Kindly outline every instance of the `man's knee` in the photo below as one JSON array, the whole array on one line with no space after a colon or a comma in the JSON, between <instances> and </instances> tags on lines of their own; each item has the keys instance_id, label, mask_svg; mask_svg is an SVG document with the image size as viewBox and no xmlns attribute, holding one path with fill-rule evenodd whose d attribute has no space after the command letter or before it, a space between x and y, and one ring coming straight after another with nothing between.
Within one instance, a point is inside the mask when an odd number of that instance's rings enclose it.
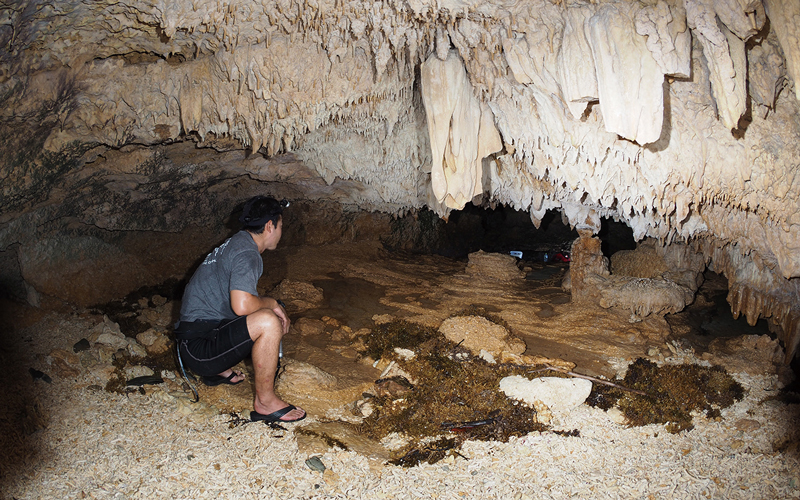
<instances>
[{"instance_id":1,"label":"man's knee","mask_svg":"<svg viewBox=\"0 0 800 500\"><path fill-rule=\"evenodd\" d=\"M275 334L280 336L282 332L282 328L280 320L274 312L268 309L262 309L247 316L247 323L251 336L254 340L264 334L271 335Z\"/></svg>"}]
</instances>

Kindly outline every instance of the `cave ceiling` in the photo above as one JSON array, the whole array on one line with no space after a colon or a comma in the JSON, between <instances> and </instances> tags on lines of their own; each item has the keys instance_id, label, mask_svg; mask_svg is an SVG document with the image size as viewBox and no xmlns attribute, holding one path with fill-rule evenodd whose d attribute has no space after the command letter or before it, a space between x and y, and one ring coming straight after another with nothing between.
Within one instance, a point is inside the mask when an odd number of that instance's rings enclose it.
<instances>
[{"instance_id":1,"label":"cave ceiling","mask_svg":"<svg viewBox=\"0 0 800 500\"><path fill-rule=\"evenodd\" d=\"M0 146L3 150L0 251L31 245L30 225L72 220L106 229L178 231L195 219L176 212L172 199L202 188L208 195L247 181L280 184L283 195L328 200L395 215L426 206L443 216L470 203L500 203L528 212L536 225L548 210L560 210L571 225L597 233L602 217L629 224L636 239L691 242L705 257L708 265L729 277L733 314L770 318L790 345L800 340L800 102L800 3L795 0L502 1L186 0L161 1L9 0L0 5ZM138 212L158 213L158 217L129 217Z\"/></svg>"}]
</instances>

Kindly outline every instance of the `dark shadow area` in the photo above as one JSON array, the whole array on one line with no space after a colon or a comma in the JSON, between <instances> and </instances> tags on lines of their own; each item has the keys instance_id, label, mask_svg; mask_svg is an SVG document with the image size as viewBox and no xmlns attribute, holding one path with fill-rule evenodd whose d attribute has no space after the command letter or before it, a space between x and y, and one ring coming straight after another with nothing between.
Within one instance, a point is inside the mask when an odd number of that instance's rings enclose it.
<instances>
[{"instance_id":1,"label":"dark shadow area","mask_svg":"<svg viewBox=\"0 0 800 500\"><path fill-rule=\"evenodd\" d=\"M679 313L664 316L673 331L672 338L690 346L696 353L698 357L713 350L713 343L717 344L745 336L766 336L775 341L776 335L771 330L768 320L762 317L751 327L744 314L734 319L727 297L729 292L728 281L724 275L707 270L703 273L704 281L698 290L695 301ZM797 376L800 371L800 361L796 355L790 365L779 368L778 373L782 384L787 384L781 391L781 398L786 397L795 403L800 402L800 381Z\"/></svg>"},{"instance_id":2,"label":"dark shadow area","mask_svg":"<svg viewBox=\"0 0 800 500\"><path fill-rule=\"evenodd\" d=\"M485 208L469 204L462 210L452 211L446 222L431 211L423 210L394 221L391 235L383 240L388 249L405 250L417 253L435 254L447 257L462 259L479 250L499 253L520 252L523 260L542 260L547 253L569 252L572 242L577 236L577 232L563 223L557 211L547 211L539 228L535 227L528 212L516 210L502 205L494 208Z\"/></svg>"},{"instance_id":3,"label":"dark shadow area","mask_svg":"<svg viewBox=\"0 0 800 500\"><path fill-rule=\"evenodd\" d=\"M609 257L615 253L622 250L635 250L637 245L636 241L633 237L633 231L627 224L609 219L605 218L601 218L601 228L597 236L601 239L601 246L604 256Z\"/></svg>"},{"instance_id":4,"label":"dark shadow area","mask_svg":"<svg viewBox=\"0 0 800 500\"><path fill-rule=\"evenodd\" d=\"M385 287L370 282L359 278L346 278L337 273L330 273L330 279L313 281L313 285L323 290L325 305L303 313L303 317L315 319L321 319L325 316L333 317L355 329L365 328L375 326L371 316L378 314L386 314L395 313L397 309L380 304L380 300L385 294Z\"/></svg>"},{"instance_id":5,"label":"dark shadow area","mask_svg":"<svg viewBox=\"0 0 800 500\"><path fill-rule=\"evenodd\" d=\"M135 338L137 334L144 332L154 325L140 319L140 313L142 309L158 306L153 301L153 297L160 296L166 302L173 304L172 317L174 323L178 320L180 303L187 280L169 279L158 285L141 287L123 298L90 307L89 311L96 314L106 315L111 320L120 325L120 331L128 337Z\"/></svg>"},{"instance_id":6,"label":"dark shadow area","mask_svg":"<svg viewBox=\"0 0 800 500\"><path fill-rule=\"evenodd\" d=\"M770 332L767 320L763 318L759 319L755 326L750 326L743 314L734 320L727 298L728 292L728 280L722 275L708 270L703 273L704 281L698 290L695 301L685 309L679 313L667 315L666 318L675 331L688 330L689 334L682 337L696 349L698 355L708 351L709 344L717 339L733 338L743 335L767 335L774 339L775 335Z\"/></svg>"},{"instance_id":7,"label":"dark shadow area","mask_svg":"<svg viewBox=\"0 0 800 500\"><path fill-rule=\"evenodd\" d=\"M34 439L32 435L46 426L47 422L43 415L42 408L33 391L34 384L47 384L50 377L38 371L27 361L26 346L32 342L32 338L21 338L20 330L41 318L43 312L20 302L0 297L0 362L3 366L0 376L0 447L3 451L0 455L0 491L6 490L4 484L11 484L15 478L26 473L33 465L49 454L48 450L41 448L38 440Z\"/></svg>"}]
</instances>

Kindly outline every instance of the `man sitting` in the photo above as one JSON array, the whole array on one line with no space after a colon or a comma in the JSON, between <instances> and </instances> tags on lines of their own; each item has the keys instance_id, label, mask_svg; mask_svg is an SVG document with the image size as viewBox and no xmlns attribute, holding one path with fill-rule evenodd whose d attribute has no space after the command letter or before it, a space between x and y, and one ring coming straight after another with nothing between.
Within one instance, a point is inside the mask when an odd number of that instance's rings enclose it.
<instances>
[{"instance_id":1,"label":"man sitting","mask_svg":"<svg viewBox=\"0 0 800 500\"><path fill-rule=\"evenodd\" d=\"M272 422L290 422L302 420L306 415L305 411L279 399L273 390L282 337L289 332L290 322L283 306L272 298L259 296L256 285L263 271L262 252L276 249L282 234L282 204L270 197L259 196L248 200L239 219L243 224L243 228L210 253L196 271L187 285L183 296L180 319L175 331L180 357L183 363L202 378L205 385L237 384L245 379L245 375L231 368L251 354L255 373L255 397L251 419Z\"/></svg>"}]
</instances>

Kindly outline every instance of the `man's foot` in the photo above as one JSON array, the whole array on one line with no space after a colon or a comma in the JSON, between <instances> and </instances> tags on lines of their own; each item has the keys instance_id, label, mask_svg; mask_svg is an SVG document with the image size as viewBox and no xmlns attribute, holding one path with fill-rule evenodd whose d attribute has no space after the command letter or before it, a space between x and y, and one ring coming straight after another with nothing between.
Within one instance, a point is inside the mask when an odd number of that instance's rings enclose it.
<instances>
[{"instance_id":1,"label":"man's foot","mask_svg":"<svg viewBox=\"0 0 800 500\"><path fill-rule=\"evenodd\" d=\"M304 419L306 415L305 411L296 407L293 405L288 405L285 407L269 414L263 414L254 410L250 414L251 421L263 421L267 423L274 422L296 422Z\"/></svg>"},{"instance_id":2,"label":"man's foot","mask_svg":"<svg viewBox=\"0 0 800 500\"><path fill-rule=\"evenodd\" d=\"M302 409L289 404L275 397L270 405L262 405L257 398L254 402L254 409L251 413L251 420L261 420L290 422L302 420L306 416L306 412ZM264 417L274 417L274 420L270 420Z\"/></svg>"},{"instance_id":3,"label":"man's foot","mask_svg":"<svg viewBox=\"0 0 800 500\"><path fill-rule=\"evenodd\" d=\"M229 369L217 375L211 376L203 376L202 379L203 383L208 386L215 386L223 384L235 385L243 381L245 377L243 373Z\"/></svg>"}]
</instances>

